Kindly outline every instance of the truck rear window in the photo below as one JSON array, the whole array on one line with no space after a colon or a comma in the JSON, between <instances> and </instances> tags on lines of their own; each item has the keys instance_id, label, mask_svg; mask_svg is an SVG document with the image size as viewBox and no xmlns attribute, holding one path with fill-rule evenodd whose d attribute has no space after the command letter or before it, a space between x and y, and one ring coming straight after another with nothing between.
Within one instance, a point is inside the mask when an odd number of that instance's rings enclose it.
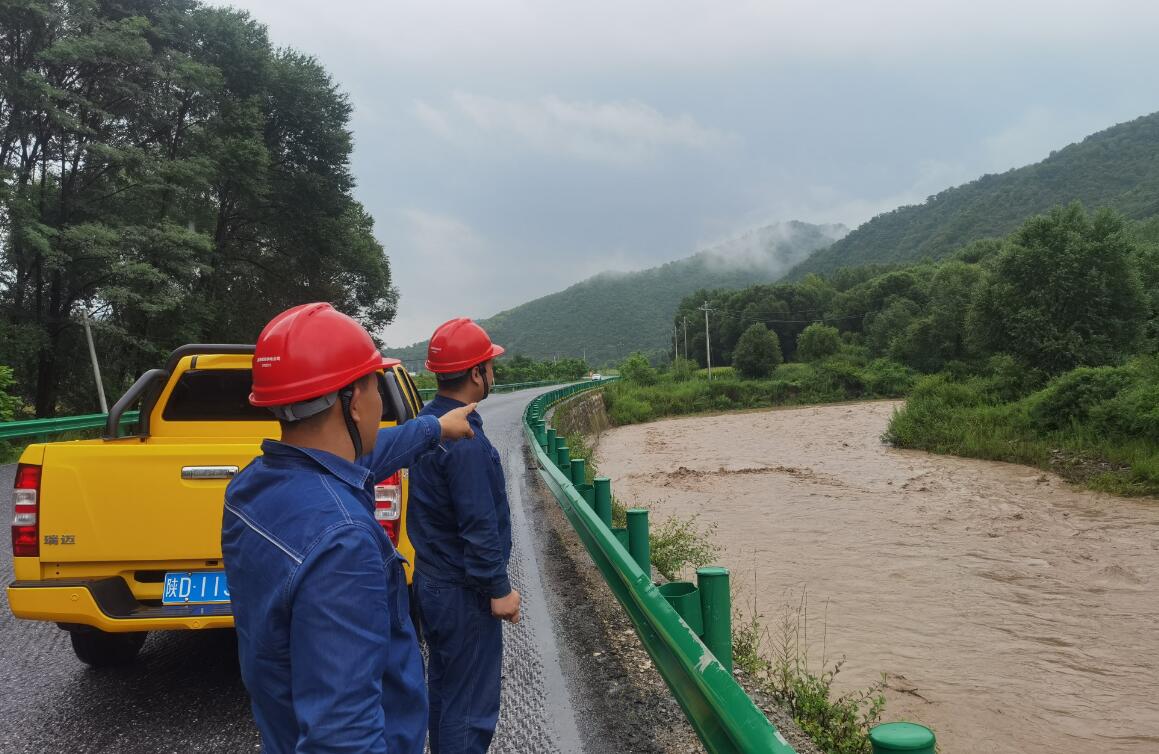
<instances>
[{"instance_id":1,"label":"truck rear window","mask_svg":"<svg viewBox=\"0 0 1159 754\"><path fill-rule=\"evenodd\" d=\"M270 421L274 418L268 409L252 406L248 400L252 385L251 369L204 369L186 371L180 377L169 398L162 415L165 421Z\"/></svg>"},{"instance_id":2,"label":"truck rear window","mask_svg":"<svg viewBox=\"0 0 1159 754\"><path fill-rule=\"evenodd\" d=\"M162 414L164 421L272 421L274 417L268 409L251 405L248 398L252 388L252 374L250 369L193 369L182 374L172 392ZM383 401L383 421L397 421L395 413L390 406L391 401Z\"/></svg>"}]
</instances>

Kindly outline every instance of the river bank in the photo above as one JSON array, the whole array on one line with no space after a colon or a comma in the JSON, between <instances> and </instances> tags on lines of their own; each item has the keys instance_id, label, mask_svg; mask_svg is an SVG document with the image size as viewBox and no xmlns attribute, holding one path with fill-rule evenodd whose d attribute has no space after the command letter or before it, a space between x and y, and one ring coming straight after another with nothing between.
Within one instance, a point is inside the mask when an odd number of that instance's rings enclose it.
<instances>
[{"instance_id":1,"label":"river bank","mask_svg":"<svg viewBox=\"0 0 1159 754\"><path fill-rule=\"evenodd\" d=\"M1068 750L1139 752L1159 747L1159 717L1152 699L1159 647L1152 627L1159 618L1159 596L1145 586L1159 578L1159 504L1073 489L1059 478L1028 467L894 450L879 441L898 402L885 401L674 419L604 432L599 443L599 466L625 504L648 503L660 514L698 514L717 525L716 541L724 548L719 560L733 569L735 605L774 624L786 603L799 604L802 590L808 590L811 658L849 656L836 685L851 688L867 686L883 671L891 675L887 719L910 719L935 728L944 751L1045 752Z\"/></svg>"}]
</instances>

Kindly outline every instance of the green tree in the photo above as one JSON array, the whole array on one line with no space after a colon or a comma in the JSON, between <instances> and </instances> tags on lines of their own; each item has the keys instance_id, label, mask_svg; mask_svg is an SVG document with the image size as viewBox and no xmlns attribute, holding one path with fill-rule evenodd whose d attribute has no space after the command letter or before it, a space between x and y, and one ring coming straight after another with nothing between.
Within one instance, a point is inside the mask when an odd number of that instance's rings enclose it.
<instances>
[{"instance_id":1,"label":"green tree","mask_svg":"<svg viewBox=\"0 0 1159 754\"><path fill-rule=\"evenodd\" d=\"M771 332L763 323L757 323L750 326L740 337L733 352L732 364L741 376L750 379L764 378L771 375L776 366L782 362L782 358L779 341L775 332Z\"/></svg>"},{"instance_id":2,"label":"green tree","mask_svg":"<svg viewBox=\"0 0 1159 754\"><path fill-rule=\"evenodd\" d=\"M641 385L650 385L655 383L657 378L656 371L641 352L634 352L619 367L621 377L626 381Z\"/></svg>"},{"instance_id":3,"label":"green tree","mask_svg":"<svg viewBox=\"0 0 1159 754\"><path fill-rule=\"evenodd\" d=\"M800 361L815 362L837 353L840 349L841 341L837 328L818 322L814 322L804 329L798 337L797 346L797 356Z\"/></svg>"},{"instance_id":4,"label":"green tree","mask_svg":"<svg viewBox=\"0 0 1159 754\"><path fill-rule=\"evenodd\" d=\"M1055 375L1081 365L1092 366L1116 363L1136 348L1149 314L1136 267L1136 246L1125 230L1122 218L1111 210L1101 210L1089 217L1077 202L1026 222L994 259L989 275L979 285L967 320L973 342L984 353L1010 353L1023 364Z\"/></svg>"},{"instance_id":5,"label":"green tree","mask_svg":"<svg viewBox=\"0 0 1159 754\"><path fill-rule=\"evenodd\" d=\"M12 368L0 364L0 421L10 421L14 419L21 405L20 400L10 392L14 384Z\"/></svg>"},{"instance_id":6,"label":"green tree","mask_svg":"<svg viewBox=\"0 0 1159 754\"><path fill-rule=\"evenodd\" d=\"M267 319L282 308L307 300L329 300L375 329L392 320L397 300L384 250L374 237L372 219L351 196L349 103L316 61L289 50L273 51L263 27L243 13L182 0L124 4L17 0L0 3L0 358L12 365L20 390L42 417L64 409L92 409L85 353L77 311L83 307L94 313L94 330L110 393L118 390L174 346L194 340L250 342Z\"/></svg>"}]
</instances>

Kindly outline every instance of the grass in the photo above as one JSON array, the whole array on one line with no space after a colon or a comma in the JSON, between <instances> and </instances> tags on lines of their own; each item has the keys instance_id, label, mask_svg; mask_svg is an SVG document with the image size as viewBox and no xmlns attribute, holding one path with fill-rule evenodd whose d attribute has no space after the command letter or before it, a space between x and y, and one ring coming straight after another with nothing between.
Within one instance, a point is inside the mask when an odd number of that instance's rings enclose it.
<instances>
[{"instance_id":1,"label":"grass","mask_svg":"<svg viewBox=\"0 0 1159 754\"><path fill-rule=\"evenodd\" d=\"M1069 481L1094 489L1124 496L1159 495L1159 423L1153 396L1159 395L1159 365L1147 358L1120 367L1080 370L1062 375L1033 393L1011 399L994 378L974 377L956 381L940 374L925 378L916 385L905 407L895 413L883 438L895 446L982 459L1021 463L1057 473Z\"/></svg>"},{"instance_id":2,"label":"grass","mask_svg":"<svg viewBox=\"0 0 1159 754\"><path fill-rule=\"evenodd\" d=\"M845 662L845 657L829 662L822 642L822 661L815 667L810 658L808 600L808 593L803 588L798 603L783 606L774 632L770 632L755 609L748 617L734 616L733 647L735 665L747 674L757 687L787 709L804 732L827 754L871 754L868 731L880 721L885 705L884 691L887 676L868 687L840 694L834 691L834 684ZM768 654L762 652L763 645L771 648Z\"/></svg>"},{"instance_id":3,"label":"grass","mask_svg":"<svg viewBox=\"0 0 1159 754\"><path fill-rule=\"evenodd\" d=\"M837 402L849 400L900 397L913 385L914 374L908 369L884 360L876 360L866 363L844 356L836 356L818 364L789 363L778 366L767 380L749 380L737 378L731 368L714 369L714 380L699 377L681 381L668 374L661 375L650 386L621 381L603 389L609 419L614 426L641 423L665 417L734 410Z\"/></svg>"}]
</instances>

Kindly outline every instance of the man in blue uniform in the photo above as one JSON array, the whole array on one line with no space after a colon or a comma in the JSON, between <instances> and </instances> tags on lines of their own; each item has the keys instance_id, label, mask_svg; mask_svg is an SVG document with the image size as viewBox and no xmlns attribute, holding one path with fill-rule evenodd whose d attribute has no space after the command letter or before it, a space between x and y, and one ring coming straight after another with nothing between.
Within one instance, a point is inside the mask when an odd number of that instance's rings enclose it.
<instances>
[{"instance_id":1,"label":"man in blue uniform","mask_svg":"<svg viewBox=\"0 0 1159 754\"><path fill-rule=\"evenodd\" d=\"M511 549L510 511L500 457L485 435L478 413L469 416L475 437L451 445L445 453L429 453L410 467L410 500L407 528L416 551L415 592L428 649L429 731L432 754L485 753L491 742L499 714L502 649L502 620L519 621L520 594L510 586L507 570ZM487 397L494 381L491 360L504 352L471 319L461 318L442 324L431 338L426 366L438 379L438 395L421 411L424 416L443 416Z\"/></svg>"},{"instance_id":2,"label":"man in blue uniform","mask_svg":"<svg viewBox=\"0 0 1159 754\"><path fill-rule=\"evenodd\" d=\"M237 631L240 667L266 754L359 752L423 754L427 711L419 647L409 615L407 588L400 557L374 517L374 485L445 440L472 436L467 417L473 406L379 431L382 406L377 380L387 364L362 326L325 303L296 306L273 319L262 332L255 347L251 404L269 407L281 423L281 441L264 440L261 454L228 485L223 515L222 548Z\"/></svg>"}]
</instances>

